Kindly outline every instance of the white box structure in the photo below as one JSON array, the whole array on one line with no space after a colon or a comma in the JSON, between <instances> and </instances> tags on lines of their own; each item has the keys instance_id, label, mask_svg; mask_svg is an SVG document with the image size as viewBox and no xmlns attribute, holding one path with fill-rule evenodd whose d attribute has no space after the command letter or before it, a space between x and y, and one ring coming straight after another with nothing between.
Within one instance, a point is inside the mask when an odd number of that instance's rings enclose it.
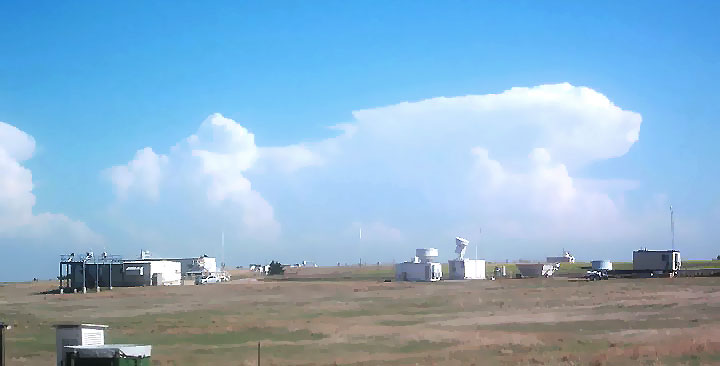
<instances>
[{"instance_id":1,"label":"white box structure","mask_svg":"<svg viewBox=\"0 0 720 366\"><path fill-rule=\"evenodd\" d=\"M411 261L395 264L395 276L396 280L403 281L434 282L442 279L442 267L440 263L434 262L439 254L436 248L429 248L425 249L416 249L416 255Z\"/></svg>"},{"instance_id":2,"label":"white box structure","mask_svg":"<svg viewBox=\"0 0 720 366\"><path fill-rule=\"evenodd\" d=\"M449 272L448 277L453 280L474 279L486 279L485 270L486 272L486 264L485 260L473 260L464 258L464 257L469 241L460 237L456 237L456 246L455 253L457 253L457 258L448 261L448 270Z\"/></svg>"},{"instance_id":3,"label":"white box structure","mask_svg":"<svg viewBox=\"0 0 720 366\"><path fill-rule=\"evenodd\" d=\"M59 324L54 326L56 329L56 348L57 366L68 366L63 364L66 357L64 346L100 346L105 344L104 331L109 327L105 325L87 324Z\"/></svg>"},{"instance_id":4,"label":"white box structure","mask_svg":"<svg viewBox=\"0 0 720 366\"><path fill-rule=\"evenodd\" d=\"M447 261L449 274L448 275L449 279L457 280L464 279L486 279L486 260L457 259Z\"/></svg>"},{"instance_id":5,"label":"white box structure","mask_svg":"<svg viewBox=\"0 0 720 366\"><path fill-rule=\"evenodd\" d=\"M424 263L404 262L396 264L396 280L405 281L430 282L439 281L442 277L442 267L440 263Z\"/></svg>"}]
</instances>

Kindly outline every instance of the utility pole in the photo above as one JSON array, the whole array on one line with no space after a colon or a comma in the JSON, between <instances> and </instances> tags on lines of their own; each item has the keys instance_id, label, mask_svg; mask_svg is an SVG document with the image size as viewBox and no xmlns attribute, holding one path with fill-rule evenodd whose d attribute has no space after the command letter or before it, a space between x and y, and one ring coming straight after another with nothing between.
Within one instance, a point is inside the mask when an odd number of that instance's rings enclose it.
<instances>
[{"instance_id":1,"label":"utility pole","mask_svg":"<svg viewBox=\"0 0 720 366\"><path fill-rule=\"evenodd\" d=\"M0 366L5 366L6 364L6 357L5 336L5 330L7 329L11 329L11 326L2 322L0 322Z\"/></svg>"},{"instance_id":2,"label":"utility pole","mask_svg":"<svg viewBox=\"0 0 720 366\"><path fill-rule=\"evenodd\" d=\"M261 362L260 361L260 342L258 342L257 353L257 365L260 366ZM4 366L5 365L0 365L0 366Z\"/></svg>"}]
</instances>

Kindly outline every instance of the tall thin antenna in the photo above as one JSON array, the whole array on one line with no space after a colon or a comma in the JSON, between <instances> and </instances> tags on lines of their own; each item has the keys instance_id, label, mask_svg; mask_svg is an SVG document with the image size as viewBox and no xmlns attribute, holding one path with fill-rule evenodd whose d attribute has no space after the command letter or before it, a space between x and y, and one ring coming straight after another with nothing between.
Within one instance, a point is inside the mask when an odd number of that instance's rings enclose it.
<instances>
[{"instance_id":1,"label":"tall thin antenna","mask_svg":"<svg viewBox=\"0 0 720 366\"><path fill-rule=\"evenodd\" d=\"M475 277L478 277L478 254L478 248L479 238L478 236L478 240L476 241L475 248ZM481 233L482 233L482 229L480 227L479 229L479 237Z\"/></svg>"},{"instance_id":2,"label":"tall thin antenna","mask_svg":"<svg viewBox=\"0 0 720 366\"><path fill-rule=\"evenodd\" d=\"M478 249L479 237L475 245L475 260L479 259L478 258ZM482 230L480 227L479 232L479 234L482 234Z\"/></svg>"},{"instance_id":3,"label":"tall thin antenna","mask_svg":"<svg viewBox=\"0 0 720 366\"><path fill-rule=\"evenodd\" d=\"M671 243L672 247L672 250L674 250L674 234L675 236L674 229L674 212L671 204L670 207L670 227L672 239Z\"/></svg>"}]
</instances>

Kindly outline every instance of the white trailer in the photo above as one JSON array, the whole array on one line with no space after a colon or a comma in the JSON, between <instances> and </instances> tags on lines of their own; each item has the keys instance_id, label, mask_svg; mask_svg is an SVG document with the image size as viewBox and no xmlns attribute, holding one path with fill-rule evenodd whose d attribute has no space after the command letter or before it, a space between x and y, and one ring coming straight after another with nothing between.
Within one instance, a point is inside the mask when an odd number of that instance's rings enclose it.
<instances>
[{"instance_id":1,"label":"white trailer","mask_svg":"<svg viewBox=\"0 0 720 366\"><path fill-rule=\"evenodd\" d=\"M486 272L486 264L485 260L457 259L453 260L449 260L448 263L449 279L457 280L460 279L486 279L485 270Z\"/></svg>"},{"instance_id":2,"label":"white trailer","mask_svg":"<svg viewBox=\"0 0 720 366\"><path fill-rule=\"evenodd\" d=\"M680 252L675 250L652 250L642 249L633 252L633 270L648 271L662 271L668 273L673 273L678 271L681 266L681 261Z\"/></svg>"}]
</instances>

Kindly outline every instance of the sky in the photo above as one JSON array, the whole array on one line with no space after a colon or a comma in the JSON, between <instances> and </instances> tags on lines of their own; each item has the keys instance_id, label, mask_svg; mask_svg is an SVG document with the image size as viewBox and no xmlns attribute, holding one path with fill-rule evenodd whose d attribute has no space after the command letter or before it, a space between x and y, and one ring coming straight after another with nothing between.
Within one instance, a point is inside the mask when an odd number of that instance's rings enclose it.
<instances>
[{"instance_id":1,"label":"sky","mask_svg":"<svg viewBox=\"0 0 720 366\"><path fill-rule=\"evenodd\" d=\"M632 251L641 247L664 249L671 247L669 205L675 209L675 245L686 258L707 259L720 255L719 144L720 25L720 4L708 1L504 1L302 1L126 2L120 3L3 1L0 5L0 249L9 260L0 269L0 282L57 277L59 255L93 250L135 258L143 248L158 256L222 256L220 237L225 234L225 260L230 267L274 260L291 263L307 260L323 264L392 262L410 259L415 248L438 247L442 261L454 256L454 236L470 239L469 253L491 260L542 259L568 248L579 260L630 260Z\"/></svg>"}]
</instances>

